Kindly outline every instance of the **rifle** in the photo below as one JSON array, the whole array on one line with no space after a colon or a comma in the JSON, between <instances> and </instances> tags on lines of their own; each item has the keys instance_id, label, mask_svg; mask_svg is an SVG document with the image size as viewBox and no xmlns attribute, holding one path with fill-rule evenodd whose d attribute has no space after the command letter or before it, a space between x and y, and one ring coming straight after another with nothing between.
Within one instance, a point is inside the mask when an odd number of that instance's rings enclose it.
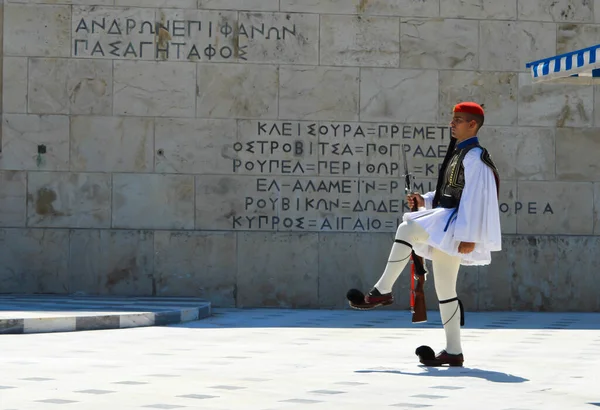
<instances>
[{"instance_id":1,"label":"rifle","mask_svg":"<svg viewBox=\"0 0 600 410\"><path fill-rule=\"evenodd\" d=\"M424 289L425 276L426 272L423 261L423 258L416 255L413 250L411 253L411 280L410 303L412 315L412 323L419 323L427 321L427 314ZM405 192L407 196L410 195L412 183L412 175L409 171L406 156L406 150L403 146L402 153L403 153L405 186ZM418 206L415 198L414 204L410 210L414 212L418 210Z\"/></svg>"}]
</instances>

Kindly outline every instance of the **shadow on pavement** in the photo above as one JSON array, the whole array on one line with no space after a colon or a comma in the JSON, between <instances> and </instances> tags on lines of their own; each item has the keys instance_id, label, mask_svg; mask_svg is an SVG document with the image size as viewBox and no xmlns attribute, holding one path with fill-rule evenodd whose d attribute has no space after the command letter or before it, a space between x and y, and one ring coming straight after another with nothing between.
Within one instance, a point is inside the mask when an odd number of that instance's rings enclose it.
<instances>
[{"instance_id":1,"label":"shadow on pavement","mask_svg":"<svg viewBox=\"0 0 600 410\"><path fill-rule=\"evenodd\" d=\"M528 379L513 375L494 371L463 367L461 368L435 368L420 366L427 371L425 372L415 373L396 370L359 370L355 373L387 373L414 376L437 377L450 377L454 378L459 377L468 377L484 379L496 383L521 383L529 381Z\"/></svg>"}]
</instances>

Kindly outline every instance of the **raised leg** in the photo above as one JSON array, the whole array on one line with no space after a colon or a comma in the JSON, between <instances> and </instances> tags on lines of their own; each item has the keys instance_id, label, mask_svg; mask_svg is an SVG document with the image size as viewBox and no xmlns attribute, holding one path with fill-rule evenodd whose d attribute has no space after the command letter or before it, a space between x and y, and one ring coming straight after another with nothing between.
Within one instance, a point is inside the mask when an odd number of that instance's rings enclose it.
<instances>
[{"instance_id":1,"label":"raised leg","mask_svg":"<svg viewBox=\"0 0 600 410\"><path fill-rule=\"evenodd\" d=\"M409 261L413 243L420 242L425 242L428 238L428 233L419 225L413 221L408 221L399 225L395 236L395 240L390 252L385 270L379 280L374 287L382 294L391 293L394 284Z\"/></svg>"},{"instance_id":2,"label":"raised leg","mask_svg":"<svg viewBox=\"0 0 600 410\"><path fill-rule=\"evenodd\" d=\"M425 242L428 238L428 233L419 225L414 220L401 223L396 231L395 240L390 252L385 270L379 280L366 296L360 290L352 289L348 292L347 297L351 307L361 310L365 310L372 309L379 306L385 306L393 303L392 287L409 261L413 244L419 242Z\"/></svg>"}]
</instances>

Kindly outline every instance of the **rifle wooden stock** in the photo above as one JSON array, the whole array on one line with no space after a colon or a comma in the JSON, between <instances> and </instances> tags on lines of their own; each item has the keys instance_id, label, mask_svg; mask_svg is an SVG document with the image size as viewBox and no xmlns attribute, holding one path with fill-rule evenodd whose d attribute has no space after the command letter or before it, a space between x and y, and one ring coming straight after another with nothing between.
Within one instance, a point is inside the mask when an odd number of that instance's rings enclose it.
<instances>
[{"instance_id":1,"label":"rifle wooden stock","mask_svg":"<svg viewBox=\"0 0 600 410\"><path fill-rule=\"evenodd\" d=\"M411 256L412 264L411 274L416 277L416 285L412 291L414 294L414 304L412 312L412 322L414 323L427 322L427 313L424 290L425 277L423 263L423 259L415 254L413 252Z\"/></svg>"},{"instance_id":2,"label":"rifle wooden stock","mask_svg":"<svg viewBox=\"0 0 600 410\"><path fill-rule=\"evenodd\" d=\"M427 322L427 313L424 290L425 276L425 271L423 258L416 255L412 250L411 255L412 264L411 269L411 285L416 279L416 285L411 291L412 324L413 323ZM410 211L417 211L418 207L416 199L415 199L413 208L412 206Z\"/></svg>"},{"instance_id":3,"label":"rifle wooden stock","mask_svg":"<svg viewBox=\"0 0 600 410\"><path fill-rule=\"evenodd\" d=\"M412 314L412 323L418 323L427 321L427 312L424 291L424 276L418 276L418 277L414 292L414 308Z\"/></svg>"}]
</instances>

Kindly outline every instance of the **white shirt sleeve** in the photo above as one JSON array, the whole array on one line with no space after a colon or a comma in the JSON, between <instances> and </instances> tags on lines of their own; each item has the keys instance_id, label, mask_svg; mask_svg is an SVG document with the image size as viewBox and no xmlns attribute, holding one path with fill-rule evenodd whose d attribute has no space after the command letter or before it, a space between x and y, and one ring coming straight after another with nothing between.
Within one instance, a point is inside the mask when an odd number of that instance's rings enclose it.
<instances>
[{"instance_id":1,"label":"white shirt sleeve","mask_svg":"<svg viewBox=\"0 0 600 410\"><path fill-rule=\"evenodd\" d=\"M499 206L495 179L492 171L480 158L481 148L474 148L468 152L463 161L465 180L465 184L455 222L454 238L456 241L473 242L477 247L491 251L501 251L501 232Z\"/></svg>"},{"instance_id":2,"label":"white shirt sleeve","mask_svg":"<svg viewBox=\"0 0 600 410\"><path fill-rule=\"evenodd\" d=\"M426 193L423 195L422 196L424 200L426 209L432 209L432 202L435 195L435 191L431 191L431 192Z\"/></svg>"}]
</instances>

